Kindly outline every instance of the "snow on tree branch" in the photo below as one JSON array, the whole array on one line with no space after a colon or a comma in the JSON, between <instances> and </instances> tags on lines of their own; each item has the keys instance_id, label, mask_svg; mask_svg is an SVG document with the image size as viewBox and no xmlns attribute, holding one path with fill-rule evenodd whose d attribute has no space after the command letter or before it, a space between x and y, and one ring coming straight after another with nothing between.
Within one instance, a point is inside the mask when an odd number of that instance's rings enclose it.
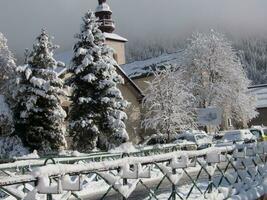
<instances>
[{"instance_id":1,"label":"snow on tree branch","mask_svg":"<svg viewBox=\"0 0 267 200\"><path fill-rule=\"evenodd\" d=\"M197 107L204 108L211 106L219 107L223 109L227 116L234 119L239 124L242 120L243 125L247 125L248 121L257 115L255 108L255 103L253 103L253 98L247 92L250 81L247 77L242 65L236 53L233 49L230 42L221 34L220 34L212 30L208 34L194 33L187 47L184 54L183 66L180 68L184 82L190 87L193 94L196 97Z\"/></svg>"},{"instance_id":2,"label":"snow on tree branch","mask_svg":"<svg viewBox=\"0 0 267 200\"><path fill-rule=\"evenodd\" d=\"M15 112L15 126L16 134L20 136L25 145L33 150L35 149L44 151L59 150L66 147L65 134L65 128L64 121L66 117L66 113L61 106L61 100L65 93L63 89L63 81L59 78L54 70L58 66L62 66L62 63L57 61L53 58L53 51L58 47L52 44L50 36L43 30L41 34L37 38L37 42L33 46L33 50L28 55L26 59L26 64L17 68L19 75L17 89L14 93L16 103Z\"/></svg>"},{"instance_id":3,"label":"snow on tree branch","mask_svg":"<svg viewBox=\"0 0 267 200\"><path fill-rule=\"evenodd\" d=\"M15 59L13 55L9 49L7 45L7 40L1 32L0 33L0 70L1 68L0 75L0 93L6 95L8 98L10 94L10 88L11 82L14 78L16 73L15 72L16 68Z\"/></svg>"},{"instance_id":4,"label":"snow on tree branch","mask_svg":"<svg viewBox=\"0 0 267 200\"><path fill-rule=\"evenodd\" d=\"M154 72L154 78L151 82L147 82L149 86L145 92L145 97L143 100L143 106L145 110L145 114L144 119L142 122L142 127L147 128L157 129L160 133L167 134L171 134L180 129L186 129L191 128L195 126L195 113L193 108L194 98L182 80L179 74L169 66L164 70Z\"/></svg>"},{"instance_id":5,"label":"snow on tree branch","mask_svg":"<svg viewBox=\"0 0 267 200\"><path fill-rule=\"evenodd\" d=\"M109 48L105 45L105 39L103 34L98 27L97 19L91 11L85 14L82 20L83 20L80 33L75 36L77 41L74 47L74 55L70 69L73 74L70 82L72 82L74 90L72 98L73 103L71 107L71 114L70 133L74 138L74 146L81 151L86 151L94 149L96 147L106 150L119 145L129 139L124 122L128 118L124 110L127 106L128 102L124 100L120 91L117 87L118 85L123 83L123 79L116 71L117 64L113 57L113 50Z\"/></svg>"}]
</instances>

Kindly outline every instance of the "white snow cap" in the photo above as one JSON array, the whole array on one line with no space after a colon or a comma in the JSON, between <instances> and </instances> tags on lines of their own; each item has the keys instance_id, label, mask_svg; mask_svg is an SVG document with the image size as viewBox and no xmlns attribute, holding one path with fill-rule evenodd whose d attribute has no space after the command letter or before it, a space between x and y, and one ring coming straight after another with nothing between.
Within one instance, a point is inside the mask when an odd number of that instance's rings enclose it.
<instances>
[{"instance_id":1,"label":"white snow cap","mask_svg":"<svg viewBox=\"0 0 267 200\"><path fill-rule=\"evenodd\" d=\"M33 159L39 159L40 157L38 154L37 150L34 150L32 153L28 154L18 157L15 156L14 158L18 160Z\"/></svg>"},{"instance_id":2,"label":"white snow cap","mask_svg":"<svg viewBox=\"0 0 267 200\"><path fill-rule=\"evenodd\" d=\"M105 32L103 33L106 39L116 40L125 42L129 41L127 39L117 34L113 33L107 33Z\"/></svg>"},{"instance_id":3,"label":"white snow cap","mask_svg":"<svg viewBox=\"0 0 267 200\"><path fill-rule=\"evenodd\" d=\"M104 11L111 12L112 14L112 12L108 4L107 3L103 3L99 5L98 5L96 9L96 12L100 12Z\"/></svg>"},{"instance_id":4,"label":"white snow cap","mask_svg":"<svg viewBox=\"0 0 267 200\"><path fill-rule=\"evenodd\" d=\"M121 152L125 153L129 153L138 151L135 147L131 142L127 142L122 144L118 147L114 148L108 151L111 153L123 153Z\"/></svg>"}]
</instances>

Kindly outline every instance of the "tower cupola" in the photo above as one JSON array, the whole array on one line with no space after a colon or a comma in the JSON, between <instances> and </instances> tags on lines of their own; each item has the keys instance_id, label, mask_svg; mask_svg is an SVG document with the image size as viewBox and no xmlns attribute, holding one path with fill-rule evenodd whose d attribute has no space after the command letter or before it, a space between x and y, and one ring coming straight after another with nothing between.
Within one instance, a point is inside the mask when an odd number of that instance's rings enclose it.
<instances>
[{"instance_id":1,"label":"tower cupola","mask_svg":"<svg viewBox=\"0 0 267 200\"><path fill-rule=\"evenodd\" d=\"M106 0L98 0L99 5L97 7L95 13L96 17L100 18L99 19L100 25L100 27L99 27L102 32L112 33L115 29L115 25L113 20L112 19L112 12L109 6L106 2Z\"/></svg>"}]
</instances>

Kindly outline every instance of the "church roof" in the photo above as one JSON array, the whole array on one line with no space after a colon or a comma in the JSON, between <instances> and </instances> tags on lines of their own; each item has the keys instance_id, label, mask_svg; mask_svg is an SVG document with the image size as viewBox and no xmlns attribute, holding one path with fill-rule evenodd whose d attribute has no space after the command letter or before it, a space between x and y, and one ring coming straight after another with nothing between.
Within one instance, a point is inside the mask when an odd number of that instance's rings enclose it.
<instances>
[{"instance_id":1,"label":"church roof","mask_svg":"<svg viewBox=\"0 0 267 200\"><path fill-rule=\"evenodd\" d=\"M128 40L125 38L117 34L113 33L107 33L105 32L103 33L106 39L114 40L119 41L127 42Z\"/></svg>"},{"instance_id":2,"label":"church roof","mask_svg":"<svg viewBox=\"0 0 267 200\"><path fill-rule=\"evenodd\" d=\"M254 85L249 87L249 92L256 97L256 107L259 108L267 108L267 84L263 84L261 85Z\"/></svg>"},{"instance_id":3,"label":"church roof","mask_svg":"<svg viewBox=\"0 0 267 200\"><path fill-rule=\"evenodd\" d=\"M164 54L163 54L157 57L155 57L141 61L137 61L130 63L122 65L122 68L131 79L135 79L145 77L152 75L152 72L156 70L157 69L163 69L165 65L172 64L180 65L183 55L184 50L180 50L174 53Z\"/></svg>"}]
</instances>

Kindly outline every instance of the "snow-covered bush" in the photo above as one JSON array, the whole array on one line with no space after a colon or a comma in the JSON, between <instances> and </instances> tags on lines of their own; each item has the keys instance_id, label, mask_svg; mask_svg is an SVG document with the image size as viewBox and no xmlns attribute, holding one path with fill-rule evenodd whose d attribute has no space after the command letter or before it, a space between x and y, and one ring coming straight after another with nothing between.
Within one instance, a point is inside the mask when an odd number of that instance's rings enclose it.
<instances>
[{"instance_id":1,"label":"snow-covered bush","mask_svg":"<svg viewBox=\"0 0 267 200\"><path fill-rule=\"evenodd\" d=\"M109 150L109 153L129 153L138 151L134 145L133 146L132 142L126 142L124 143L119 146Z\"/></svg>"},{"instance_id":2,"label":"snow-covered bush","mask_svg":"<svg viewBox=\"0 0 267 200\"><path fill-rule=\"evenodd\" d=\"M72 84L74 90L72 98L73 103L71 107L71 113L70 134L73 136L74 148L81 151L92 150L97 146L101 149L107 150L128 140L128 136L124 122L128 118L124 110L127 105L127 101L124 100L120 91L116 85L123 83L123 80L121 76L117 74L116 69L117 64L113 57L113 51L106 45L104 36L98 27L97 19L92 12L87 12L83 18L83 22L81 26L81 32L76 35L77 41L74 47L74 55L70 69L73 74L70 81Z\"/></svg>"},{"instance_id":3,"label":"snow-covered bush","mask_svg":"<svg viewBox=\"0 0 267 200\"><path fill-rule=\"evenodd\" d=\"M167 66L165 70L158 71L154 72L154 79L150 82L146 82L148 83L148 87L145 92L145 96L143 100L143 106L145 111L144 118L142 122L142 127L155 129L159 133L163 133L169 135L174 133L179 130L183 129L187 129L195 127L195 114L193 106L194 104L194 97L189 91L186 84L182 80L179 73L175 69L176 67Z\"/></svg>"},{"instance_id":4,"label":"snow-covered bush","mask_svg":"<svg viewBox=\"0 0 267 200\"><path fill-rule=\"evenodd\" d=\"M7 104L4 96L2 95L0 95L0 136L4 136L9 135L13 132L14 129L13 116L11 109L10 109L8 104Z\"/></svg>"},{"instance_id":5,"label":"snow-covered bush","mask_svg":"<svg viewBox=\"0 0 267 200\"><path fill-rule=\"evenodd\" d=\"M63 89L63 81L59 78L54 70L58 66L62 66L62 62L57 62L53 57L53 51L58 46L53 45L50 38L44 30L37 38L37 43L33 45L33 51L29 53L26 59L26 64L17 68L19 75L17 89L14 93L15 93L16 106L14 110L15 124L15 128L16 134L20 136L25 145L32 150L36 149L42 151L59 150L66 147L64 119L66 118L66 114L61 105L61 97L66 94Z\"/></svg>"},{"instance_id":6,"label":"snow-covered bush","mask_svg":"<svg viewBox=\"0 0 267 200\"><path fill-rule=\"evenodd\" d=\"M14 77L16 73L15 72L16 67L15 60L13 55L8 48L7 44L7 40L1 32L0 33L0 93L3 94L8 95L9 93L8 89L10 85L10 80Z\"/></svg>"},{"instance_id":7,"label":"snow-covered bush","mask_svg":"<svg viewBox=\"0 0 267 200\"><path fill-rule=\"evenodd\" d=\"M256 116L255 106L253 97L247 93L250 82L246 75L246 73L236 53L233 49L230 42L226 40L224 36L212 30L209 34L194 33L185 51L184 56L183 64L180 70L182 74L182 77L185 83L191 90L191 91L196 98L196 107L202 108L206 108L210 106L219 107L224 111L224 115L240 123L241 119L243 126L247 124L249 120Z\"/></svg>"},{"instance_id":8,"label":"snow-covered bush","mask_svg":"<svg viewBox=\"0 0 267 200\"><path fill-rule=\"evenodd\" d=\"M22 142L20 138L17 136L9 136L5 137L0 137L0 159L6 158L4 159L10 158L17 157L25 155L29 153L28 149L24 147Z\"/></svg>"}]
</instances>

